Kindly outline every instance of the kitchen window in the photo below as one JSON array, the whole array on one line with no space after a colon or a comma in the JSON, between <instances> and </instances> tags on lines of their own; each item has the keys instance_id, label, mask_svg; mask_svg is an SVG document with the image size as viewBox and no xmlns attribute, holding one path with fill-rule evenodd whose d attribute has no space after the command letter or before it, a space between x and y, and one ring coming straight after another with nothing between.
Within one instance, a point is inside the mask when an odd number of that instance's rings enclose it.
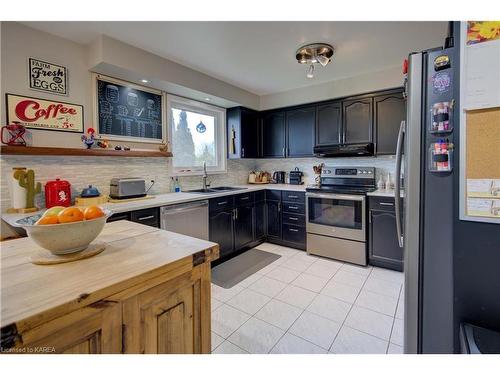
<instances>
[{"instance_id":1,"label":"kitchen window","mask_svg":"<svg viewBox=\"0 0 500 375\"><path fill-rule=\"evenodd\" d=\"M169 138L171 143L173 155L173 169L175 175L201 175L203 171L203 163L206 162L208 173L221 173L226 172L226 145L225 132L226 110L215 106L189 99L167 95L167 111L169 131Z\"/></svg>"}]
</instances>

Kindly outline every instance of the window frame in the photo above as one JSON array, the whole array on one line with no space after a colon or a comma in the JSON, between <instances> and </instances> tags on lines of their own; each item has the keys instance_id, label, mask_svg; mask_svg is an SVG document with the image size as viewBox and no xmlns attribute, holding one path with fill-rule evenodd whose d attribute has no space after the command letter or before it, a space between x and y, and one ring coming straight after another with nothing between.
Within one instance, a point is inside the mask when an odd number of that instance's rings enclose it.
<instances>
[{"instance_id":1,"label":"window frame","mask_svg":"<svg viewBox=\"0 0 500 375\"><path fill-rule=\"evenodd\" d=\"M190 111L197 111L203 114L215 117L215 125L214 127L215 133L214 137L217 166L207 166L207 174L220 174L227 173L227 166L226 119L226 109L221 107L216 106L195 100L177 96L171 94L167 94L166 102L167 112L166 116L167 118L168 138L170 142L170 148L173 152L173 131L171 122L172 112L172 108ZM175 152L172 159L172 164L173 174L179 176L199 176L203 174L203 166L175 167L174 164Z\"/></svg>"}]
</instances>

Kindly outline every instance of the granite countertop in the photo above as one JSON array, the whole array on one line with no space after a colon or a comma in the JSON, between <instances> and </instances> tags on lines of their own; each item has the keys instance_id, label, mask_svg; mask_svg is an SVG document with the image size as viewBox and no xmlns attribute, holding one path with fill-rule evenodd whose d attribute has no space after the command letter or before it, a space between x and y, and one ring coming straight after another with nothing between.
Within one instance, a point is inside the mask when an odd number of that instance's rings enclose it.
<instances>
[{"instance_id":1,"label":"granite countertop","mask_svg":"<svg viewBox=\"0 0 500 375\"><path fill-rule=\"evenodd\" d=\"M108 203L101 205L114 213L118 213L142 209L169 205L194 201L207 199L230 195L269 189L272 190L280 190L301 191L305 192L307 185L273 184L247 184L245 185L232 185L232 187L239 187L243 190L237 190L214 193L191 193L187 192L169 193L154 195L154 198L150 199L139 200L116 203ZM15 221L37 213L23 214L5 214L1 216L5 222L14 227L21 227Z\"/></svg>"},{"instance_id":2,"label":"granite countertop","mask_svg":"<svg viewBox=\"0 0 500 375\"><path fill-rule=\"evenodd\" d=\"M106 224L102 232L96 239L106 243L106 249L101 253L93 257L78 261L48 266L40 266L31 263L30 256L41 249L29 238L23 238L7 241L2 244L1 259L2 282L0 292L2 297L1 326L28 319L41 313L53 311L64 306L69 308L82 307L105 297L111 288L115 293L137 282L144 281L146 276L152 278L170 271L192 266L194 254L202 252L212 261L218 258L218 244L211 242L127 221L119 221ZM84 299L80 296L89 296Z\"/></svg>"}]
</instances>

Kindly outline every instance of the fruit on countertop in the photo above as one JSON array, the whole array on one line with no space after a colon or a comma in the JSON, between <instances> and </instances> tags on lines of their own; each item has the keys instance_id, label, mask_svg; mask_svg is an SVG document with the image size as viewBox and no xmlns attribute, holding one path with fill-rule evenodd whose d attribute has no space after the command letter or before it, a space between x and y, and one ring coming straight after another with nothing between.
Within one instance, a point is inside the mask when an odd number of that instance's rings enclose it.
<instances>
[{"instance_id":1,"label":"fruit on countertop","mask_svg":"<svg viewBox=\"0 0 500 375\"><path fill-rule=\"evenodd\" d=\"M82 211L79 208L75 207L68 207L63 210L58 214L58 218L60 223L69 223L79 221L83 221L84 219L84 215Z\"/></svg>"},{"instance_id":2,"label":"fruit on countertop","mask_svg":"<svg viewBox=\"0 0 500 375\"><path fill-rule=\"evenodd\" d=\"M101 208L97 206L92 206L85 208L84 212L83 210L85 220L90 220L101 217L105 215Z\"/></svg>"},{"instance_id":3,"label":"fruit on countertop","mask_svg":"<svg viewBox=\"0 0 500 375\"><path fill-rule=\"evenodd\" d=\"M46 225L59 224L59 220L57 215L51 215L47 216L42 216L36 223L36 225Z\"/></svg>"},{"instance_id":4,"label":"fruit on countertop","mask_svg":"<svg viewBox=\"0 0 500 375\"><path fill-rule=\"evenodd\" d=\"M45 211L46 212L42 215L45 217L46 216L57 216L60 212L66 208L67 207L61 206L55 206Z\"/></svg>"}]
</instances>

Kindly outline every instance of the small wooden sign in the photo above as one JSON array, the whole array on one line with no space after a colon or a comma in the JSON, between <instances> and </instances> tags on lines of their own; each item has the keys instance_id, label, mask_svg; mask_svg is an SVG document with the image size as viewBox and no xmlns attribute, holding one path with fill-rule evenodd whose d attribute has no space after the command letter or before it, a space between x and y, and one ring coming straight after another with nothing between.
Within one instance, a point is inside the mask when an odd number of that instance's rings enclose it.
<instances>
[{"instance_id":1,"label":"small wooden sign","mask_svg":"<svg viewBox=\"0 0 500 375\"><path fill-rule=\"evenodd\" d=\"M6 94L7 108L7 123L18 123L28 128L44 130L50 130L83 133L84 129L84 111L83 106L79 105L56 101L47 100L29 97L11 94Z\"/></svg>"},{"instance_id":2,"label":"small wooden sign","mask_svg":"<svg viewBox=\"0 0 500 375\"><path fill-rule=\"evenodd\" d=\"M47 92L59 95L67 95L68 93L67 71L66 67L33 58L29 58L29 87L34 90Z\"/></svg>"}]
</instances>

